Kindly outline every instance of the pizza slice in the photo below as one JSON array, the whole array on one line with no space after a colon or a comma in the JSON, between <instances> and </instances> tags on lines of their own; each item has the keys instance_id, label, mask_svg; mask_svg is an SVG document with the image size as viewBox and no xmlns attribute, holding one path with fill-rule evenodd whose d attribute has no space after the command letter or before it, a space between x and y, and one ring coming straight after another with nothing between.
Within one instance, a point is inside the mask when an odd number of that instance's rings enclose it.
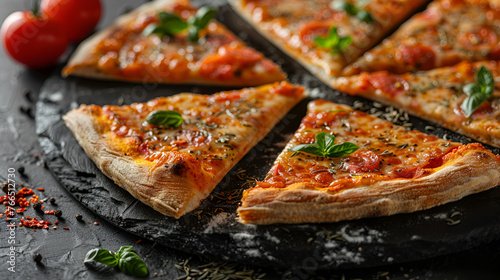
<instances>
[{"instance_id":1,"label":"pizza slice","mask_svg":"<svg viewBox=\"0 0 500 280\"><path fill-rule=\"evenodd\" d=\"M390 74L384 71L371 73L364 73L355 76L338 78L333 86L343 92L353 95L358 95L400 108L429 121L434 122L452 130L493 146L500 147L500 63L496 61L487 61L485 62L463 62L454 66L435 69L424 72L409 73L400 75Z\"/></svg>"},{"instance_id":2,"label":"pizza slice","mask_svg":"<svg viewBox=\"0 0 500 280\"><path fill-rule=\"evenodd\" d=\"M351 107L322 100L317 100L309 103L307 115L302 121L300 127L277 159L264 180L244 192L241 206L237 209L241 222L254 224L328 222L389 215L416 211L426 209L459 199L465 196L492 188L500 183L500 156L495 155L477 143L465 145L448 141L416 131L407 131L405 128L352 109Z\"/></svg>"},{"instance_id":3,"label":"pizza slice","mask_svg":"<svg viewBox=\"0 0 500 280\"><path fill-rule=\"evenodd\" d=\"M374 0L370 1L316 0L278 0L274 1L262 0L229 0L233 7L266 38L300 63L328 85L332 76L337 76L346 65L352 62L378 42L391 30L399 24L416 9L426 2L425 0L404 0L396 1Z\"/></svg>"},{"instance_id":4,"label":"pizza slice","mask_svg":"<svg viewBox=\"0 0 500 280\"><path fill-rule=\"evenodd\" d=\"M157 0L143 5L137 9L117 19L112 25L92 36L80 44L63 70L63 76L74 75L92 78L154 83L191 84L202 84L232 86L247 86L260 85L285 80L285 75L274 63L259 52L247 46L221 24L212 19L216 13L216 9L205 6L199 9L194 8L187 0Z\"/></svg>"},{"instance_id":5,"label":"pizza slice","mask_svg":"<svg viewBox=\"0 0 500 280\"><path fill-rule=\"evenodd\" d=\"M252 88L223 92L212 95L201 95L190 93L184 93L168 97L157 98L145 103L136 103L124 106L112 106L82 105L63 116L64 121L87 154L104 174L139 200L163 214L177 218L194 209L206 198L224 176L257 142L261 140L288 111L304 97L304 88L283 82Z\"/></svg>"},{"instance_id":6,"label":"pizza slice","mask_svg":"<svg viewBox=\"0 0 500 280\"><path fill-rule=\"evenodd\" d=\"M425 70L454 65L462 61L500 60L500 7L493 7L493 1L475 0L438 0L432 2L426 10L414 16L406 22L392 35L370 51L366 53L350 66L346 67L342 74L348 76L364 72L386 71L397 74L418 70Z\"/></svg>"}]
</instances>

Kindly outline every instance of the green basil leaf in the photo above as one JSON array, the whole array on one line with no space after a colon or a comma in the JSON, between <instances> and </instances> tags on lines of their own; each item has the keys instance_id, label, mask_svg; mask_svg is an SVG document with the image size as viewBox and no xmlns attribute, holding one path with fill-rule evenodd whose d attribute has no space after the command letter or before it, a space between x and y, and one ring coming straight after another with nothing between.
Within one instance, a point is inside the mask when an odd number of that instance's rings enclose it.
<instances>
[{"instance_id":1,"label":"green basil leaf","mask_svg":"<svg viewBox=\"0 0 500 280\"><path fill-rule=\"evenodd\" d=\"M121 246L117 253L116 253L118 257L120 257L125 253L132 250L133 246Z\"/></svg>"},{"instance_id":2,"label":"green basil leaf","mask_svg":"<svg viewBox=\"0 0 500 280\"><path fill-rule=\"evenodd\" d=\"M179 113L175 111L157 110L159 111L154 111L149 114L146 119L147 122L151 124L160 125L166 127L172 127L176 128L182 124L183 120L182 115Z\"/></svg>"},{"instance_id":3,"label":"green basil leaf","mask_svg":"<svg viewBox=\"0 0 500 280\"><path fill-rule=\"evenodd\" d=\"M483 88L487 86L494 87L494 80L491 72L483 66L482 65L476 74L476 80L479 85Z\"/></svg>"},{"instance_id":4,"label":"green basil leaf","mask_svg":"<svg viewBox=\"0 0 500 280\"><path fill-rule=\"evenodd\" d=\"M124 252L123 253L118 262L118 268L123 272L128 275L139 277L144 277L148 275L148 271L146 266L142 259L135 253L129 250Z\"/></svg>"},{"instance_id":5,"label":"green basil leaf","mask_svg":"<svg viewBox=\"0 0 500 280\"><path fill-rule=\"evenodd\" d=\"M171 13L164 12L160 12L159 15L161 26L165 31L166 34L170 35L174 35L183 31L188 27L187 23L181 18L175 14Z\"/></svg>"},{"instance_id":6,"label":"green basil leaf","mask_svg":"<svg viewBox=\"0 0 500 280\"><path fill-rule=\"evenodd\" d=\"M349 46L353 41L353 39L352 38L348 36L349 37L344 37L340 39L338 45L338 49L343 50Z\"/></svg>"},{"instance_id":7,"label":"green basil leaf","mask_svg":"<svg viewBox=\"0 0 500 280\"><path fill-rule=\"evenodd\" d=\"M354 144L348 142L336 145L334 144L335 140L335 136L325 132L319 132L315 137L317 143L311 144L301 144L293 147L288 151L302 152L325 157L340 157L351 153L357 150L359 147ZM293 156L297 153L295 153L291 156Z\"/></svg>"},{"instance_id":8,"label":"green basil leaf","mask_svg":"<svg viewBox=\"0 0 500 280\"><path fill-rule=\"evenodd\" d=\"M328 151L329 152L325 155L328 157L339 157L350 154L354 152L360 148L356 145L352 143L348 142L345 142L340 144L332 146Z\"/></svg>"},{"instance_id":9,"label":"green basil leaf","mask_svg":"<svg viewBox=\"0 0 500 280\"><path fill-rule=\"evenodd\" d=\"M469 96L472 95L477 92L480 92L481 90L480 86L474 83L469 83L463 87L463 91Z\"/></svg>"},{"instance_id":10,"label":"green basil leaf","mask_svg":"<svg viewBox=\"0 0 500 280\"><path fill-rule=\"evenodd\" d=\"M216 16L217 12L217 9L213 7L208 6L204 6L199 9L198 10L194 18L195 18L194 25L200 30L204 29L212 19Z\"/></svg>"},{"instance_id":11,"label":"green basil leaf","mask_svg":"<svg viewBox=\"0 0 500 280\"><path fill-rule=\"evenodd\" d=\"M489 85L485 87L484 88L483 92L487 97L488 95L488 98L492 96L494 91L494 86L489 86Z\"/></svg>"},{"instance_id":12,"label":"green basil leaf","mask_svg":"<svg viewBox=\"0 0 500 280\"><path fill-rule=\"evenodd\" d=\"M372 17L370 12L366 10L360 10L356 15L357 18L362 21L367 23L371 23L375 21L374 20Z\"/></svg>"},{"instance_id":13,"label":"green basil leaf","mask_svg":"<svg viewBox=\"0 0 500 280\"><path fill-rule=\"evenodd\" d=\"M113 267L118 265L118 260L116 254L108 250L95 248L91 250L87 253L85 257L84 262L85 263L92 261L100 262L100 263Z\"/></svg>"},{"instance_id":14,"label":"green basil leaf","mask_svg":"<svg viewBox=\"0 0 500 280\"><path fill-rule=\"evenodd\" d=\"M192 25L191 24L188 28L188 37L191 42L197 42L199 39L199 30L196 26Z\"/></svg>"},{"instance_id":15,"label":"green basil leaf","mask_svg":"<svg viewBox=\"0 0 500 280\"><path fill-rule=\"evenodd\" d=\"M471 95L466 98L465 99L460 106L464 113L465 117L470 117L473 113L482 103L488 99L488 96L479 92L479 93Z\"/></svg>"},{"instance_id":16,"label":"green basil leaf","mask_svg":"<svg viewBox=\"0 0 500 280\"><path fill-rule=\"evenodd\" d=\"M318 145L314 144L301 144L291 148L290 151L299 152L303 152L315 155L322 156L323 156L323 151Z\"/></svg>"},{"instance_id":17,"label":"green basil leaf","mask_svg":"<svg viewBox=\"0 0 500 280\"><path fill-rule=\"evenodd\" d=\"M313 40L316 45L322 48L330 48L329 41L329 39L327 38L322 37L318 36L319 37L315 37Z\"/></svg>"},{"instance_id":18,"label":"green basil leaf","mask_svg":"<svg viewBox=\"0 0 500 280\"><path fill-rule=\"evenodd\" d=\"M335 136L328 133L323 132L317 134L325 134L322 136L324 143L324 147L323 149L325 154L327 154L330 148L334 146L335 146ZM318 135L315 136L318 137Z\"/></svg>"},{"instance_id":19,"label":"green basil leaf","mask_svg":"<svg viewBox=\"0 0 500 280\"><path fill-rule=\"evenodd\" d=\"M341 52L348 46L352 43L352 38L349 36L344 37L340 37L337 32L337 28L335 26L331 26L328 33L327 37L321 37L319 36L314 38L314 43L318 46L322 48L331 49L331 52L334 53Z\"/></svg>"},{"instance_id":20,"label":"green basil leaf","mask_svg":"<svg viewBox=\"0 0 500 280\"><path fill-rule=\"evenodd\" d=\"M358 12L358 8L351 3L343 1L337 1L333 2L333 9L339 11L345 11L347 14L352 15L356 15Z\"/></svg>"}]
</instances>

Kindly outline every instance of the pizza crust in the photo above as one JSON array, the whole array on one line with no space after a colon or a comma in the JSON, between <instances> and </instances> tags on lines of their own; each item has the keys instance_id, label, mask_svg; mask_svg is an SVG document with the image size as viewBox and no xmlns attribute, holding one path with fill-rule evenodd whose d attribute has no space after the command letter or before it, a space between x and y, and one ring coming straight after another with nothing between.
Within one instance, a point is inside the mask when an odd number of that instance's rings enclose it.
<instances>
[{"instance_id":1,"label":"pizza crust","mask_svg":"<svg viewBox=\"0 0 500 280\"><path fill-rule=\"evenodd\" d=\"M262 224L283 223L310 223L332 222L370 217L385 216L400 213L407 213L427 209L450 202L458 200L468 195L490 189L500 184L500 158L483 149L467 149L463 155L449 162L434 173L427 176L415 179L401 179L379 182L366 186L362 186L345 190L338 193L329 193L316 189L312 183L296 183L284 189L271 188L267 189L260 188L250 189L245 195L243 205L237 210L242 223Z\"/></svg>"}]
</instances>

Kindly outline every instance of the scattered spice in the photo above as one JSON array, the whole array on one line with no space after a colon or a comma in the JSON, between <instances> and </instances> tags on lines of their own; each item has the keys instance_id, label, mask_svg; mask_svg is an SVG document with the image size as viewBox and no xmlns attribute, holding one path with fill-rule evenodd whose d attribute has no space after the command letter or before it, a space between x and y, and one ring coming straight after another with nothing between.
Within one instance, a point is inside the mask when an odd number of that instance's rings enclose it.
<instances>
[{"instance_id":1,"label":"scattered spice","mask_svg":"<svg viewBox=\"0 0 500 280\"><path fill-rule=\"evenodd\" d=\"M56 201L54 197L51 197L49 200L49 201L51 204L55 204L55 200Z\"/></svg>"},{"instance_id":2,"label":"scattered spice","mask_svg":"<svg viewBox=\"0 0 500 280\"><path fill-rule=\"evenodd\" d=\"M76 220L78 221L82 221L82 217L83 218L81 214L79 214L75 216Z\"/></svg>"},{"instance_id":3,"label":"scattered spice","mask_svg":"<svg viewBox=\"0 0 500 280\"><path fill-rule=\"evenodd\" d=\"M63 229L68 230L70 229L67 227L63 227Z\"/></svg>"},{"instance_id":4,"label":"scattered spice","mask_svg":"<svg viewBox=\"0 0 500 280\"><path fill-rule=\"evenodd\" d=\"M18 172L23 175L25 172L25 168L22 166L21 165L18 169Z\"/></svg>"},{"instance_id":5,"label":"scattered spice","mask_svg":"<svg viewBox=\"0 0 500 280\"><path fill-rule=\"evenodd\" d=\"M48 210L44 211L44 214L54 214L55 211L53 210Z\"/></svg>"},{"instance_id":6,"label":"scattered spice","mask_svg":"<svg viewBox=\"0 0 500 280\"><path fill-rule=\"evenodd\" d=\"M138 243L142 242L142 239L140 239L135 242Z\"/></svg>"},{"instance_id":7,"label":"scattered spice","mask_svg":"<svg viewBox=\"0 0 500 280\"><path fill-rule=\"evenodd\" d=\"M57 217L61 217L62 215L62 211L60 210L56 210L54 213L55 216Z\"/></svg>"},{"instance_id":8,"label":"scattered spice","mask_svg":"<svg viewBox=\"0 0 500 280\"><path fill-rule=\"evenodd\" d=\"M25 218L21 218L20 221L19 226L23 226L31 228L34 228L36 232L36 228L42 228L47 229L49 228L47 227L53 223L47 221L41 220L39 220L35 217L31 218L30 216L27 216L25 220Z\"/></svg>"},{"instance_id":9,"label":"scattered spice","mask_svg":"<svg viewBox=\"0 0 500 280\"><path fill-rule=\"evenodd\" d=\"M95 224L96 226L100 224L98 222L94 222L94 226Z\"/></svg>"},{"instance_id":10,"label":"scattered spice","mask_svg":"<svg viewBox=\"0 0 500 280\"><path fill-rule=\"evenodd\" d=\"M37 253L33 255L33 259L36 263L40 263L42 259L42 255L38 253Z\"/></svg>"},{"instance_id":11,"label":"scattered spice","mask_svg":"<svg viewBox=\"0 0 500 280\"><path fill-rule=\"evenodd\" d=\"M40 187L39 189L38 187L38 191L44 191L44 188Z\"/></svg>"},{"instance_id":12,"label":"scattered spice","mask_svg":"<svg viewBox=\"0 0 500 280\"><path fill-rule=\"evenodd\" d=\"M184 272L185 274L176 280L187 279L240 279L244 280L259 279L264 279L266 275L260 269L256 270L250 268L243 264L227 262L212 262L195 267L189 266L190 257L184 261L180 263L174 265L177 269Z\"/></svg>"}]
</instances>

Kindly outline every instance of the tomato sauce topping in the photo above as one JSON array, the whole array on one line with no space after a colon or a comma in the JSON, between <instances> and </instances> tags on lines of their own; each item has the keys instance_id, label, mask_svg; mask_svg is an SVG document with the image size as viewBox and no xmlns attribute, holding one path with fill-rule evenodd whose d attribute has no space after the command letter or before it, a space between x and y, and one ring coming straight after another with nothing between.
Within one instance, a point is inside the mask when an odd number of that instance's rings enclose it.
<instances>
[{"instance_id":1,"label":"tomato sauce topping","mask_svg":"<svg viewBox=\"0 0 500 280\"><path fill-rule=\"evenodd\" d=\"M405 94L409 90L409 86L408 82L401 78L395 75L391 75L386 72L377 72L372 74L367 74L368 81L373 87L380 90L385 93L391 95L389 96L396 97Z\"/></svg>"},{"instance_id":2,"label":"tomato sauce topping","mask_svg":"<svg viewBox=\"0 0 500 280\"><path fill-rule=\"evenodd\" d=\"M430 47L420 44L410 46L405 44L401 44L398 48L395 55L395 59L400 62L409 65L413 67L417 70L425 70L434 69L436 60L436 55L434 51Z\"/></svg>"}]
</instances>

